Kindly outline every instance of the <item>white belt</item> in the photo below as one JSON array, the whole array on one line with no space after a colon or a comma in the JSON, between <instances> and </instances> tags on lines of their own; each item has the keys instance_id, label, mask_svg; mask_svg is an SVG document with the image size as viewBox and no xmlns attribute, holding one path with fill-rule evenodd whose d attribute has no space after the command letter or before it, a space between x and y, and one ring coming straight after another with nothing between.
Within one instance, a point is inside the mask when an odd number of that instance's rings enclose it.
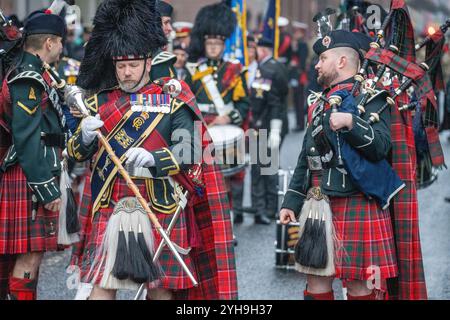
<instances>
[{"instance_id":1,"label":"white belt","mask_svg":"<svg viewBox=\"0 0 450 320\"><path fill-rule=\"evenodd\" d=\"M197 103L198 107L202 113L207 113L218 114L216 106L213 104L205 104ZM229 103L225 105L225 110L227 110L229 114L229 112L234 109L234 106L232 102Z\"/></svg>"}]
</instances>

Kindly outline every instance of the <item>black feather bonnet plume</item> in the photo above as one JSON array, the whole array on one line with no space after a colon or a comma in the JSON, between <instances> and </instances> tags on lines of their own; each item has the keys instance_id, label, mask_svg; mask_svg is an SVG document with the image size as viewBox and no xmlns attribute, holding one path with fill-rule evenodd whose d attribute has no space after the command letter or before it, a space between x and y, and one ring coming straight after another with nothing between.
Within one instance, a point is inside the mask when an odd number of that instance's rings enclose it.
<instances>
[{"instance_id":1,"label":"black feather bonnet plume","mask_svg":"<svg viewBox=\"0 0 450 320\"><path fill-rule=\"evenodd\" d=\"M81 64L77 85L86 90L94 92L113 87L118 84L115 71L114 61L144 59L151 56L160 48L166 45L167 41L162 28L161 18L156 7L156 0L104 0L98 8L94 20L94 28L90 39L86 46L85 56Z\"/></svg>"},{"instance_id":2,"label":"black feather bonnet plume","mask_svg":"<svg viewBox=\"0 0 450 320\"><path fill-rule=\"evenodd\" d=\"M235 29L237 22L235 14L229 6L228 6L224 0L223 2L210 5L203 7L197 14L191 36L191 41L189 49L189 60L195 62L200 58L204 56L204 42L206 38L218 38L225 40L230 37Z\"/></svg>"}]
</instances>

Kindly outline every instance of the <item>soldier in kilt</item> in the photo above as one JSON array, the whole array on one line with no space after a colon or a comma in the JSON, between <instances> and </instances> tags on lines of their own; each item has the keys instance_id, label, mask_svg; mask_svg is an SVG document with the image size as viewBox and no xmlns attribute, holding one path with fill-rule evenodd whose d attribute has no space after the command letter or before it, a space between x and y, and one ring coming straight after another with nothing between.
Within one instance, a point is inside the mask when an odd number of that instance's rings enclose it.
<instances>
[{"instance_id":1,"label":"soldier in kilt","mask_svg":"<svg viewBox=\"0 0 450 320\"><path fill-rule=\"evenodd\" d=\"M280 217L282 223L296 222L296 216L300 214L301 233L307 234L308 218L313 220L318 211L327 211L331 221L326 227L332 236L327 240L328 258L322 267L297 263L298 270L307 275L307 286L303 297L308 300L320 299L333 300L332 282L336 278L342 279L348 290L347 294L348 300L372 300L384 298L387 291L389 296L398 295L403 299L426 299L426 294L417 221L417 210L405 210L410 204L403 201L416 192L414 185L410 186L409 176L414 174L411 155L403 152L407 147L406 140L399 146L400 137L409 130L406 124L400 123L396 105L380 115L380 121L370 125L368 118L372 112L376 112L386 100L375 101L366 107L365 114L358 116L343 112L333 112L329 103L316 102L310 106L308 113L308 127L296 169L288 191L283 202ZM362 34L339 30L332 32L315 43L314 50L320 57L315 69L319 72L318 82L327 89L322 93L327 97L351 91L360 62L364 56L360 49L368 51L370 39ZM357 149L364 159L375 162L389 159L392 152L392 165L404 183L389 200L391 208L383 207L373 198L366 197L361 189L355 184L339 161L339 151L333 149L330 157L324 154L327 138L321 139L321 131L330 137L326 132L339 132L346 144ZM386 180L373 171L373 179L377 179L377 184L386 184ZM392 292L389 283L397 279L399 292ZM300 239L297 248L306 248L305 237ZM318 247L305 254L311 259ZM321 209L314 208L314 203L321 203ZM408 250L397 250L408 246ZM411 203L416 204L415 196Z\"/></svg>"},{"instance_id":2,"label":"soldier in kilt","mask_svg":"<svg viewBox=\"0 0 450 320\"><path fill-rule=\"evenodd\" d=\"M9 274L9 294L12 299L25 300L36 300L36 291L39 269L44 252L57 250L58 224L58 217L61 201L61 192L58 181L61 171L61 152L65 145L65 120L57 94L51 87L51 82L43 67L43 62L52 64L58 61L63 49L62 41L66 33L65 21L48 9L45 13L40 11L32 13L25 22L23 53L19 56L15 65L4 80L2 92L4 103L1 116L13 141L1 165L0 192L0 263L2 278Z\"/></svg>"},{"instance_id":3,"label":"soldier in kilt","mask_svg":"<svg viewBox=\"0 0 450 320\"><path fill-rule=\"evenodd\" d=\"M191 157L199 151L197 142L172 140L172 134L179 132L194 137L194 131L200 138L207 130L191 92L185 83L166 77L151 82L150 73L154 54L167 43L154 0L140 0L130 1L108 0L101 3L94 20L94 30L81 65L78 84L90 93L85 102L93 115L83 120L77 132L69 141L68 148L69 156L77 161L94 160L89 187L85 189L81 213L84 226L82 233L82 244L74 254L81 269L81 280L94 286L90 299L114 299L118 289L137 289L142 282L148 285L150 299L237 299L237 286L229 208L223 178L209 161L195 163ZM200 286L195 287L169 249L165 246L156 266L147 259L161 243L161 235L151 226L147 216L143 215L134 195L98 143L95 130L99 127L112 145L115 153L122 158L134 182L166 231L179 205L183 210L170 236ZM132 244L140 235L144 238L137 251ZM189 193L186 203L179 194L180 189ZM131 40L126 30L131 30L138 35ZM166 93L167 87L175 87L171 97ZM208 141L201 141L202 147L207 147ZM128 234L123 239L120 234Z\"/></svg>"}]
</instances>

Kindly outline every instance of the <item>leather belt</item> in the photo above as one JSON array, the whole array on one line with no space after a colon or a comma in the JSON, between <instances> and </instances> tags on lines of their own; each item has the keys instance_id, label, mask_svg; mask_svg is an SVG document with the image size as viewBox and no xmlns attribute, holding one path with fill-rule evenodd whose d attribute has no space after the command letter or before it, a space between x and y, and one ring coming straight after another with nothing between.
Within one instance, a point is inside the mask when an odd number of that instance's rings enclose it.
<instances>
[{"instance_id":1,"label":"leather belt","mask_svg":"<svg viewBox=\"0 0 450 320\"><path fill-rule=\"evenodd\" d=\"M41 133L41 139L47 147L58 147L62 149L66 148L67 136L66 134L57 134Z\"/></svg>"}]
</instances>

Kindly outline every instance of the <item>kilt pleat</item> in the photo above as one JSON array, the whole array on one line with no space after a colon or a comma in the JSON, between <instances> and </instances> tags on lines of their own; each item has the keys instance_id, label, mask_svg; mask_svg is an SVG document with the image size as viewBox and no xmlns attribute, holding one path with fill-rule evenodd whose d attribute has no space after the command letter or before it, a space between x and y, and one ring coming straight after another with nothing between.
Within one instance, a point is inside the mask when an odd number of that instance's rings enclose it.
<instances>
[{"instance_id":1,"label":"kilt pleat","mask_svg":"<svg viewBox=\"0 0 450 320\"><path fill-rule=\"evenodd\" d=\"M58 249L57 240L58 218L59 213L46 210L40 204L35 221L32 221L31 203L32 191L28 188L26 178L22 170L18 164L6 170L0 182L0 254L23 254L31 252L36 252L55 251Z\"/></svg>"}]
</instances>

